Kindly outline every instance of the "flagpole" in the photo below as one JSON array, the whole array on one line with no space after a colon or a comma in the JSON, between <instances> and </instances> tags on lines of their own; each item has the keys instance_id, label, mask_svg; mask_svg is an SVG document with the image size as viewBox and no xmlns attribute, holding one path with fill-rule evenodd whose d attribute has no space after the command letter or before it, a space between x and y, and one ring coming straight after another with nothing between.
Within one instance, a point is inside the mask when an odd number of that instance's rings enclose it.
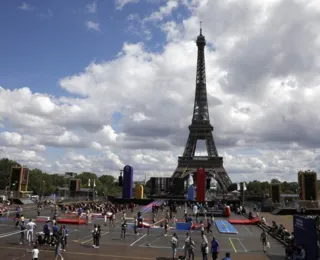
<instances>
[{"instance_id":1,"label":"flagpole","mask_svg":"<svg viewBox=\"0 0 320 260\"><path fill-rule=\"evenodd\" d=\"M91 183L89 182L91 182L89 178L88 183L88 188L87 195L89 201L89 196Z\"/></svg>"}]
</instances>

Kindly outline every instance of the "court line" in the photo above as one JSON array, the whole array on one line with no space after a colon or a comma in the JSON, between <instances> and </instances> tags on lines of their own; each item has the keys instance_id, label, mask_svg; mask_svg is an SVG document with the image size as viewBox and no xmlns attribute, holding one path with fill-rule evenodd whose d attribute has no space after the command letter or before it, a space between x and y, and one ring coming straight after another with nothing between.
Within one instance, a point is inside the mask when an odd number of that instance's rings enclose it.
<instances>
[{"instance_id":1,"label":"court line","mask_svg":"<svg viewBox=\"0 0 320 260\"><path fill-rule=\"evenodd\" d=\"M80 243L83 244L84 244L92 240L94 238L91 238L82 242ZM106 232L102 234L101 237L103 237L105 235L110 233L111 232Z\"/></svg>"},{"instance_id":2,"label":"court line","mask_svg":"<svg viewBox=\"0 0 320 260\"><path fill-rule=\"evenodd\" d=\"M150 260L154 260L154 258L146 257L125 256L117 255L102 254L88 253L76 252L66 251L68 252L64 252L64 254L75 255L91 256L104 257L120 258L125 259L137 259ZM25 252L25 248L13 247L0 247L0 249L5 249L20 250L24 250ZM43 253L44 252L48 253L53 254L53 251L45 250L40 251Z\"/></svg>"},{"instance_id":3,"label":"court line","mask_svg":"<svg viewBox=\"0 0 320 260\"><path fill-rule=\"evenodd\" d=\"M14 260L20 259L26 257L26 254L23 254L22 256L11 259Z\"/></svg>"},{"instance_id":4,"label":"court line","mask_svg":"<svg viewBox=\"0 0 320 260\"><path fill-rule=\"evenodd\" d=\"M242 242L241 242L239 238L234 238L238 240L238 241L245 251L245 252L249 252L248 251L244 246Z\"/></svg>"},{"instance_id":5,"label":"court line","mask_svg":"<svg viewBox=\"0 0 320 260\"><path fill-rule=\"evenodd\" d=\"M151 242L148 242L149 248L151 244L157 241L164 236L160 236L158 237Z\"/></svg>"},{"instance_id":6,"label":"court line","mask_svg":"<svg viewBox=\"0 0 320 260\"><path fill-rule=\"evenodd\" d=\"M251 235L252 235L252 232L246 227L244 226L246 225L242 225L243 228Z\"/></svg>"},{"instance_id":7,"label":"court line","mask_svg":"<svg viewBox=\"0 0 320 260\"><path fill-rule=\"evenodd\" d=\"M136 240L131 244L129 245L132 246L142 239L146 236L148 235L146 234L145 234Z\"/></svg>"},{"instance_id":8,"label":"court line","mask_svg":"<svg viewBox=\"0 0 320 260\"><path fill-rule=\"evenodd\" d=\"M229 238L229 241L231 245L234 250L235 253L237 253L237 251L233 243L231 238Z\"/></svg>"}]
</instances>

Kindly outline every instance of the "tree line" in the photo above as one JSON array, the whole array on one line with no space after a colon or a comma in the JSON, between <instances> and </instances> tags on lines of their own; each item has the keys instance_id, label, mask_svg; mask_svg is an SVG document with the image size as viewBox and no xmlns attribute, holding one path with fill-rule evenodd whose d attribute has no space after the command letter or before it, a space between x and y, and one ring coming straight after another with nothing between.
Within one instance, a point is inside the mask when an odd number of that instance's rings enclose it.
<instances>
[{"instance_id":1,"label":"tree line","mask_svg":"<svg viewBox=\"0 0 320 260\"><path fill-rule=\"evenodd\" d=\"M63 175L57 174L49 174L39 169L35 168L36 169L29 169L29 179L28 190L33 192L33 194L48 196L57 192L57 187L62 187L69 188L70 179ZM111 175L102 175L98 177L95 173L89 172L82 172L76 176L76 179L81 179L81 188L87 188L88 186L89 178L91 181L91 186L92 188L94 178L96 186L95 189L99 196L108 195L121 195L121 188L116 183L116 178ZM7 158L2 158L0 161L0 190L4 190L5 188L9 187L11 170L12 167L21 167L22 165L15 161L11 160Z\"/></svg>"},{"instance_id":2,"label":"tree line","mask_svg":"<svg viewBox=\"0 0 320 260\"><path fill-rule=\"evenodd\" d=\"M29 169L29 182L28 189L35 194L48 196L56 192L57 187L69 187L70 178L66 178L64 175L56 174L49 174L39 169L35 168L36 169ZM93 184L93 179L95 179L96 185L95 189L98 193L99 196L106 195L120 195L122 188L117 185L115 177L106 174L98 177L95 173L89 172L83 172L78 174L76 178L81 180L82 188L87 188L89 179L91 180L91 188ZM255 180L246 183L247 188L246 193L254 195L258 195L269 194L270 185L281 183L281 193L292 194L298 194L298 182L282 182L277 179L273 179L269 182L266 181L262 182ZM18 162L5 158L0 159L0 190L3 190L9 186L9 180L12 167L21 166Z\"/></svg>"}]
</instances>

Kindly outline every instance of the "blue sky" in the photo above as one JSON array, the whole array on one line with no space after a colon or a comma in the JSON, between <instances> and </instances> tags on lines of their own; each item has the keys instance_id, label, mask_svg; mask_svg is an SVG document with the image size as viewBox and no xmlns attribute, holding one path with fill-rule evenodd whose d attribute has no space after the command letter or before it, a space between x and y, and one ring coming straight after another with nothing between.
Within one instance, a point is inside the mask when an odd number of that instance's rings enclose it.
<instances>
[{"instance_id":1,"label":"blue sky","mask_svg":"<svg viewBox=\"0 0 320 260\"><path fill-rule=\"evenodd\" d=\"M113 60L121 49L124 42L129 42L133 43L142 41L146 42L147 47L154 50L165 41L165 35L156 26L152 26L152 39L148 41L128 29L132 22L127 19L131 14L137 14L141 17L148 16L166 1L143 1L133 4L128 4L121 10L117 10L114 1L86 1L82 0L64 1L24 1L3 1L0 11L0 32L2 40L0 51L0 86L9 89L19 88L27 86L34 92L44 92L58 96L69 94L57 86L59 79L82 71L91 61ZM89 30L84 24L89 21L99 23L101 31ZM96 11L90 13L87 6L96 3ZM180 9L175 12L180 14L185 11Z\"/></svg>"},{"instance_id":2,"label":"blue sky","mask_svg":"<svg viewBox=\"0 0 320 260\"><path fill-rule=\"evenodd\" d=\"M177 164L177 159L183 152L188 135L188 128L193 107L197 54L195 40L199 32L199 22L203 20L203 30L207 41L206 58L208 99L211 123L215 126L214 135L219 153L224 157L225 167L230 174L243 174L248 179L256 178L263 179L269 178L293 179L292 174L311 165L318 169L319 143L318 139L319 125L311 122L319 122L319 62L309 57L316 57L320 50L318 38L319 24L319 9L300 1L265 1L261 6L252 1L139 0L24 0L1 0L0 12L0 150L2 155L26 165L43 169L49 172L80 171L113 172L128 163L140 171L142 177L146 173L152 175L164 174L170 177ZM115 2L133 2L118 10Z\"/></svg>"}]
</instances>

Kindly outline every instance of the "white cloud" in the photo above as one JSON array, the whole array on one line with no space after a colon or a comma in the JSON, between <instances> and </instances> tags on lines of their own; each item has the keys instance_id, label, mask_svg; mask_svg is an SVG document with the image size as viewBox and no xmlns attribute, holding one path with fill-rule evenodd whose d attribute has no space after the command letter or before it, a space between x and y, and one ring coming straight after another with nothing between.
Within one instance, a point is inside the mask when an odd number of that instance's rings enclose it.
<instances>
[{"instance_id":1,"label":"white cloud","mask_svg":"<svg viewBox=\"0 0 320 260\"><path fill-rule=\"evenodd\" d=\"M24 11L33 11L34 9L35 8L31 6L25 2L24 2L17 8Z\"/></svg>"},{"instance_id":2,"label":"white cloud","mask_svg":"<svg viewBox=\"0 0 320 260\"><path fill-rule=\"evenodd\" d=\"M115 0L116 8L116 9L120 10L123 9L124 6L130 3L137 3L141 0Z\"/></svg>"},{"instance_id":3,"label":"white cloud","mask_svg":"<svg viewBox=\"0 0 320 260\"><path fill-rule=\"evenodd\" d=\"M159 10L154 12L149 16L145 18L144 17L144 22L154 21L160 21L164 19L164 17L169 16L174 10L178 8L179 4L179 0L168 0L167 2L166 0L166 5L160 7Z\"/></svg>"},{"instance_id":4,"label":"white cloud","mask_svg":"<svg viewBox=\"0 0 320 260\"><path fill-rule=\"evenodd\" d=\"M199 32L199 21L203 20L203 31L209 46L206 50L207 88L211 122L215 128L214 135L219 153L224 157L225 166L233 181L278 178L295 181L297 171L301 169L315 169L320 172L320 144L318 136L320 129L319 105L320 94L319 59L320 43L318 34L319 28L319 9L311 8L302 1L269 1L258 5L256 1L192 1L181 1L192 13L181 22L162 20L160 15L149 15L156 18L167 39L161 52L152 52L147 44L126 42L114 60L90 63L82 72L64 78L59 81L60 88L78 97L56 97L41 93L33 93L28 87L12 90L0 88L0 123L4 125L0 137L0 153L52 172L63 171L92 171L117 174L119 169L126 164L133 165L137 178L144 178L144 174L162 176L172 174L177 164L177 157L182 154L187 137L193 109L197 52L195 39ZM58 148L61 154L46 157L50 147ZM163 15L169 16L170 12L161 11ZM204 152L199 143L199 153ZM116 113L122 114L115 120ZM19 158L19 150L23 156Z\"/></svg>"},{"instance_id":5,"label":"white cloud","mask_svg":"<svg viewBox=\"0 0 320 260\"><path fill-rule=\"evenodd\" d=\"M97 9L97 3L95 2L91 3L86 5L87 12L92 14L96 13Z\"/></svg>"},{"instance_id":6,"label":"white cloud","mask_svg":"<svg viewBox=\"0 0 320 260\"><path fill-rule=\"evenodd\" d=\"M101 31L100 28L100 24L96 22L90 21L86 21L85 23L86 27L90 30Z\"/></svg>"}]
</instances>

